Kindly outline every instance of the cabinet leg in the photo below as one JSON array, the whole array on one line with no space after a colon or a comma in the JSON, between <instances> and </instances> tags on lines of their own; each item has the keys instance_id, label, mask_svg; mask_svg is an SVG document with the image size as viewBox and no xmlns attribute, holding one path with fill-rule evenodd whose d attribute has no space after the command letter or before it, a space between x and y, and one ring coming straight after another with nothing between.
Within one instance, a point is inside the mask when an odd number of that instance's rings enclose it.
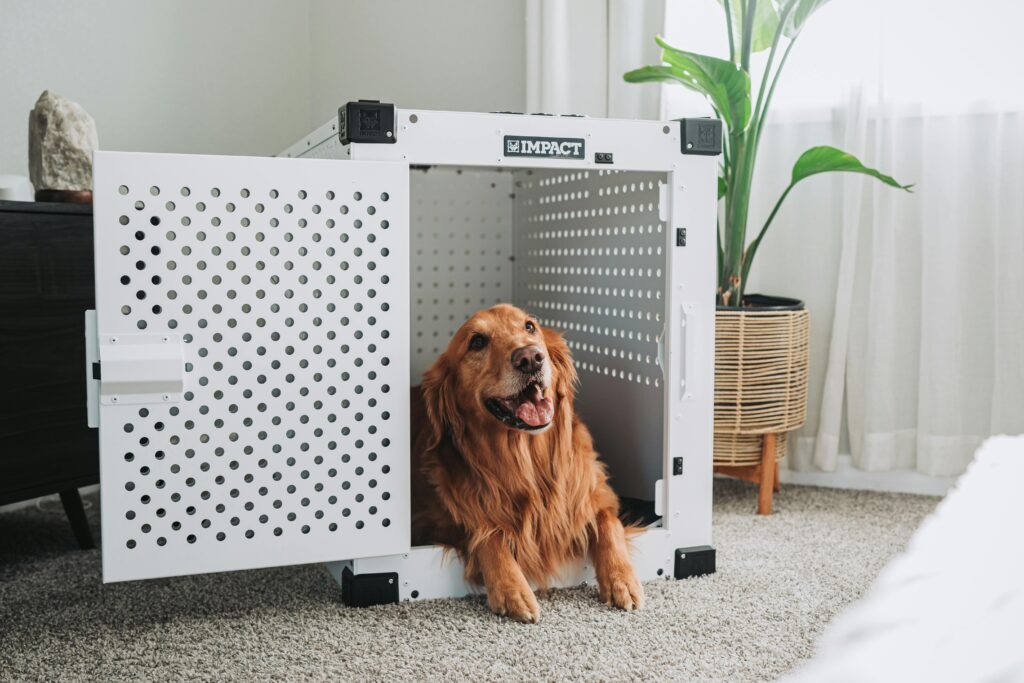
<instances>
[{"instance_id":1,"label":"cabinet leg","mask_svg":"<svg viewBox=\"0 0 1024 683\"><path fill-rule=\"evenodd\" d=\"M772 498L776 468L775 450L776 446L776 434L768 433L763 436L762 447L762 454L760 466L760 478L758 508L758 514L769 515L772 511Z\"/></svg>"},{"instance_id":2,"label":"cabinet leg","mask_svg":"<svg viewBox=\"0 0 1024 683\"><path fill-rule=\"evenodd\" d=\"M74 488L60 492L60 498L78 544L82 550L93 549L95 545L78 489Z\"/></svg>"}]
</instances>

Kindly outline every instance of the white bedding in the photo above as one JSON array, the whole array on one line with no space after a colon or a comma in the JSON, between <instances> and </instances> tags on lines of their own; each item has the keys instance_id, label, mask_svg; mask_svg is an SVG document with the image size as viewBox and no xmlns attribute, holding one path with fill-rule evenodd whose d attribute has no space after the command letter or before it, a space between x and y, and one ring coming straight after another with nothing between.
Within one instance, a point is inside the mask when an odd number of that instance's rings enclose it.
<instances>
[{"instance_id":1,"label":"white bedding","mask_svg":"<svg viewBox=\"0 0 1024 683\"><path fill-rule=\"evenodd\" d=\"M788 683L812 683L894 681L990 681L994 683L1024 681L1024 436L1014 437L992 437L980 447L972 464L932 515L916 531L907 548L884 569L866 595L830 624L818 643L816 656L783 679Z\"/></svg>"}]
</instances>

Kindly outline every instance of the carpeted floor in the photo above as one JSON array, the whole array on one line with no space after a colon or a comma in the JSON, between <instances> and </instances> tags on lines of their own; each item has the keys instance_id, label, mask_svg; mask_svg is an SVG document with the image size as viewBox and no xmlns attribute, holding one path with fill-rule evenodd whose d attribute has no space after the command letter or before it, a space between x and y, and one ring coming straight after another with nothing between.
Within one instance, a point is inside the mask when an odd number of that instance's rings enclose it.
<instances>
[{"instance_id":1,"label":"carpeted floor","mask_svg":"<svg viewBox=\"0 0 1024 683\"><path fill-rule=\"evenodd\" d=\"M709 680L726 681L771 680L811 654L815 637L838 611L861 594L887 560L901 548L938 498L787 486L777 499L776 514L768 518L755 517L756 490L741 482L715 480L715 521L718 573L706 578L646 584L647 606L641 613L622 613L598 604L595 589L561 590L541 598L541 624L522 625L493 617L479 598L353 610L341 605L338 587L320 565L107 585L101 584L99 551L76 551L58 502L0 514L0 681L231 680ZM94 498L91 518L98 527Z\"/></svg>"}]
</instances>

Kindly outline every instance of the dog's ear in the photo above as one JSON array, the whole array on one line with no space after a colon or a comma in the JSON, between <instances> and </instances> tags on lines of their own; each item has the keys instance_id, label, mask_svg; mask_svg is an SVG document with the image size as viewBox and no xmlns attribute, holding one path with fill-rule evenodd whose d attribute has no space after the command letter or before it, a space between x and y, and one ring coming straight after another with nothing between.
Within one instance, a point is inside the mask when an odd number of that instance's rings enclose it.
<instances>
[{"instance_id":1,"label":"dog's ear","mask_svg":"<svg viewBox=\"0 0 1024 683\"><path fill-rule=\"evenodd\" d=\"M455 400L455 374L448 359L448 354L444 352L423 375L422 391L427 414L431 429L430 438L426 447L428 451L436 448L441 442L446 430L450 430L453 436L460 436L463 426Z\"/></svg>"},{"instance_id":2,"label":"dog's ear","mask_svg":"<svg viewBox=\"0 0 1024 683\"><path fill-rule=\"evenodd\" d=\"M557 393L572 400L578 378L570 351L562 335L555 331L543 327L544 342L547 348L549 357L556 374L555 388Z\"/></svg>"}]
</instances>

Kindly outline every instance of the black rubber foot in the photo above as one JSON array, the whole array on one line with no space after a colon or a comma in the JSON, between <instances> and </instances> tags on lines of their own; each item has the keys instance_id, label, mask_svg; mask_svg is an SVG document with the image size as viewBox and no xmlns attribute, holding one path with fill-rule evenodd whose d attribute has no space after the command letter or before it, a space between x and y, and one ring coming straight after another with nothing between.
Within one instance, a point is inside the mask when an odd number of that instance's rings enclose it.
<instances>
[{"instance_id":1,"label":"black rubber foot","mask_svg":"<svg viewBox=\"0 0 1024 683\"><path fill-rule=\"evenodd\" d=\"M374 573L354 574L347 566L342 572L342 600L346 605L354 607L363 607L375 605L399 603L399 579L397 573Z\"/></svg>"},{"instance_id":2,"label":"black rubber foot","mask_svg":"<svg viewBox=\"0 0 1024 683\"><path fill-rule=\"evenodd\" d=\"M674 575L676 580L715 573L716 569L716 559L715 550L711 545L676 549Z\"/></svg>"}]
</instances>

